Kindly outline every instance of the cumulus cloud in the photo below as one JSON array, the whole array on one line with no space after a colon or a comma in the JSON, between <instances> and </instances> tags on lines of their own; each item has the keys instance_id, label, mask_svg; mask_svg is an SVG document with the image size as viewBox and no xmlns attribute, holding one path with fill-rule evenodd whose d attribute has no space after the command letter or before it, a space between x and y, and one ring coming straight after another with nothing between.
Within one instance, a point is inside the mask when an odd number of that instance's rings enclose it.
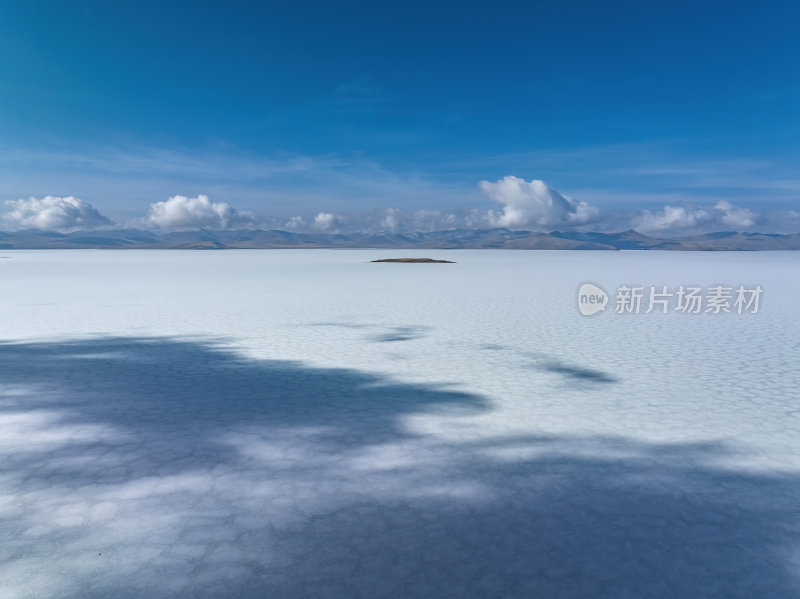
<instances>
[{"instance_id":1,"label":"cumulus cloud","mask_svg":"<svg viewBox=\"0 0 800 599\"><path fill-rule=\"evenodd\" d=\"M35 228L53 230L64 230L89 229L114 224L111 220L103 215L92 205L72 196L62 197L47 196L41 199L31 197L27 199L9 200L4 202L11 209L2 216L3 226L14 229Z\"/></svg>"},{"instance_id":2,"label":"cumulus cloud","mask_svg":"<svg viewBox=\"0 0 800 599\"><path fill-rule=\"evenodd\" d=\"M155 202L150 205L145 221L147 225L163 229L204 228L213 228L222 229L253 224L254 216L248 212L240 212L232 208L229 204L222 202L212 202L207 195L199 195L193 198L177 195L165 201Z\"/></svg>"},{"instance_id":3,"label":"cumulus cloud","mask_svg":"<svg viewBox=\"0 0 800 599\"><path fill-rule=\"evenodd\" d=\"M504 205L501 212L489 211L487 215L489 223L494 226L514 228L534 226L544 227L573 226L585 224L597 218L599 211L585 202L576 201L552 189L540 180L527 181L516 176L507 176L495 182L483 180L478 184L481 191L491 200Z\"/></svg>"},{"instance_id":4,"label":"cumulus cloud","mask_svg":"<svg viewBox=\"0 0 800 599\"><path fill-rule=\"evenodd\" d=\"M643 232L649 232L711 229L723 227L740 230L753 226L757 220L756 214L748 209L737 207L726 201L719 201L713 207L681 206L665 206L662 210L654 212L644 210L634 222L635 228Z\"/></svg>"},{"instance_id":5,"label":"cumulus cloud","mask_svg":"<svg viewBox=\"0 0 800 599\"><path fill-rule=\"evenodd\" d=\"M340 218L331 213L319 212L314 218L312 226L315 229L324 231L332 229L340 224Z\"/></svg>"}]
</instances>

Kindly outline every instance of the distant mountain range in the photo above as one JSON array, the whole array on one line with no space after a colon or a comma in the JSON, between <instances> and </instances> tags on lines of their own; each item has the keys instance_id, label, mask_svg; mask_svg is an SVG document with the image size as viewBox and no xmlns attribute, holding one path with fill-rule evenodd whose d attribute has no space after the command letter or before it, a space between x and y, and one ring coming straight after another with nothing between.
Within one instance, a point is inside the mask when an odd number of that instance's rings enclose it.
<instances>
[{"instance_id":1,"label":"distant mountain range","mask_svg":"<svg viewBox=\"0 0 800 599\"><path fill-rule=\"evenodd\" d=\"M61 233L36 229L0 233L0 249L239 249L326 248L469 249L612 250L676 250L681 251L800 250L800 234L777 234L722 232L666 239L649 237L633 230L618 233L574 232L558 232L545 233L496 229L461 229L411 233L343 234L313 233L296 233L280 230L203 230L163 233L140 230L102 230Z\"/></svg>"}]
</instances>

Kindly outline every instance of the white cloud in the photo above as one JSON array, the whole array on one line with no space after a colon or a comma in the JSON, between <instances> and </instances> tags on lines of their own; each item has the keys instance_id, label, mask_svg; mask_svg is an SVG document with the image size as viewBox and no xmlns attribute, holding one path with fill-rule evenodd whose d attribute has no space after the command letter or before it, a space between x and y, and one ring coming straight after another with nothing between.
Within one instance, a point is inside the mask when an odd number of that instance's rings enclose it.
<instances>
[{"instance_id":1,"label":"white cloud","mask_svg":"<svg viewBox=\"0 0 800 599\"><path fill-rule=\"evenodd\" d=\"M195 198L177 195L165 201L155 202L150 205L145 221L147 225L163 229L202 228L213 228L222 229L234 227L248 226L254 221L253 215L248 212L238 212L225 202L212 202L207 195L199 195Z\"/></svg>"},{"instance_id":2,"label":"white cloud","mask_svg":"<svg viewBox=\"0 0 800 599\"><path fill-rule=\"evenodd\" d=\"M71 230L84 228L88 229L114 224L111 220L104 216L92 205L72 196L66 197L47 196L41 199L31 197L27 199L9 200L5 201L6 206L11 206L11 210L2 216L3 225L13 229L36 228L51 230Z\"/></svg>"},{"instance_id":3,"label":"white cloud","mask_svg":"<svg viewBox=\"0 0 800 599\"><path fill-rule=\"evenodd\" d=\"M284 226L287 230L292 231L301 230L305 228L306 223L304 219L300 216L293 216L286 222Z\"/></svg>"},{"instance_id":4,"label":"white cloud","mask_svg":"<svg viewBox=\"0 0 800 599\"><path fill-rule=\"evenodd\" d=\"M318 230L330 230L340 224L340 219L335 215L331 213L319 212L314 218L312 225L312 227Z\"/></svg>"},{"instance_id":5,"label":"white cloud","mask_svg":"<svg viewBox=\"0 0 800 599\"><path fill-rule=\"evenodd\" d=\"M474 221L483 227L487 226L486 212L474 210L469 212L452 213L433 210L417 210L411 211L391 207L366 213L354 213L338 214L321 212L312 217L294 216L277 226L293 232L308 232L335 231L341 233L375 233L388 231L397 233L416 232L444 229L451 229L468 226L468 222Z\"/></svg>"},{"instance_id":6,"label":"white cloud","mask_svg":"<svg viewBox=\"0 0 800 599\"><path fill-rule=\"evenodd\" d=\"M503 205L502 212L489 211L487 215L489 223L494 226L513 228L535 226L543 227L574 226L585 224L597 218L599 211L585 202L576 201L550 188L542 180L533 180L529 182L521 178L513 176L507 176L495 182L483 180L478 184L481 191L491 200Z\"/></svg>"},{"instance_id":7,"label":"white cloud","mask_svg":"<svg viewBox=\"0 0 800 599\"><path fill-rule=\"evenodd\" d=\"M654 212L645 210L634 221L634 227L638 230L644 232L677 231L705 230L725 228L740 230L753 226L757 220L757 215L748 209L737 207L726 201L718 201L713 207L681 206L665 206L662 210Z\"/></svg>"},{"instance_id":8,"label":"white cloud","mask_svg":"<svg viewBox=\"0 0 800 599\"><path fill-rule=\"evenodd\" d=\"M637 230L642 231L660 231L674 229L691 229L696 227L709 221L709 214L707 210L696 208L666 206L659 212L643 211L639 219L635 221L634 225Z\"/></svg>"},{"instance_id":9,"label":"white cloud","mask_svg":"<svg viewBox=\"0 0 800 599\"><path fill-rule=\"evenodd\" d=\"M401 213L398 209L394 208L390 208L386 210L385 216L380 220L381 228L386 229L393 231L397 229L400 224Z\"/></svg>"},{"instance_id":10,"label":"white cloud","mask_svg":"<svg viewBox=\"0 0 800 599\"><path fill-rule=\"evenodd\" d=\"M756 220L756 215L748 209L735 207L730 202L724 201L719 201L715 206L715 210L720 213L720 218L723 224L738 228L746 228L754 225Z\"/></svg>"}]
</instances>

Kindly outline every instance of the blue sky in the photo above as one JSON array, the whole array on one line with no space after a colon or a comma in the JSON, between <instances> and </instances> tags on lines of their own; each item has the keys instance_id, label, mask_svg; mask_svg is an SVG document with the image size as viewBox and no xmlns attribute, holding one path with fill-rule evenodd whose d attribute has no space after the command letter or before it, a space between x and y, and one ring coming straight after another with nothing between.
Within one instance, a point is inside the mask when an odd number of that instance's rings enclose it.
<instances>
[{"instance_id":1,"label":"blue sky","mask_svg":"<svg viewBox=\"0 0 800 599\"><path fill-rule=\"evenodd\" d=\"M13 203L31 198L75 196L118 223L144 218L152 204L175 196L200 197L277 226L292 216L338 215L332 222L360 222L357 215L397 210L405 214L423 211L458 215L457 223L500 223L537 228L565 225L604 228L641 223L642 213L662 214L666 206L708 216L721 201L752 214L725 222L763 229L800 224L800 4L793 2L637 2L510 3L506 2L341 2L337 3L161 2L0 2L0 197L9 209L41 209ZM563 212L541 214L542 197L534 187L517 186L514 198L479 184L482 180L498 185L509 177L543 181L569 198ZM582 201L592 207L592 218L565 220ZM725 223L709 217L703 222L714 229Z\"/></svg>"}]
</instances>

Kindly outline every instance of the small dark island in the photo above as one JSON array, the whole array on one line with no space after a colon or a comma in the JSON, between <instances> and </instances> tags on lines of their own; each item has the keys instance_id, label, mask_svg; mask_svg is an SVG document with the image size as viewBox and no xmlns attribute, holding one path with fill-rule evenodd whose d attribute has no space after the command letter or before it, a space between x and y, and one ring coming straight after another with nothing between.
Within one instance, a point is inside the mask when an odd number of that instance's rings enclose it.
<instances>
[{"instance_id":1,"label":"small dark island","mask_svg":"<svg viewBox=\"0 0 800 599\"><path fill-rule=\"evenodd\" d=\"M429 258L392 258L388 259L372 260L373 263L383 262L404 263L455 263L447 260L437 260Z\"/></svg>"}]
</instances>

